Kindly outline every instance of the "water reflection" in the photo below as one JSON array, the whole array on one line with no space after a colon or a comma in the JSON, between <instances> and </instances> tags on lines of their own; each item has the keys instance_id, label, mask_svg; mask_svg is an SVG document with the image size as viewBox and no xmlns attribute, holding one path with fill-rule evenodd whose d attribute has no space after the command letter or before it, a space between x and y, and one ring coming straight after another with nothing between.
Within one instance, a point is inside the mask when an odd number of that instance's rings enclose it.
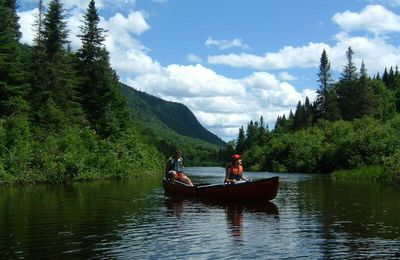
<instances>
[{"instance_id":1,"label":"water reflection","mask_svg":"<svg viewBox=\"0 0 400 260\"><path fill-rule=\"evenodd\" d=\"M183 218L184 214L188 212L192 212L196 210L205 210L201 208L205 208L214 212L219 209L223 211L225 214L227 229L231 238L233 239L233 245L238 246L243 244L246 217L252 219L257 216L260 217L264 217L268 216L275 220L279 220L279 211L277 206L273 202L259 201L254 202L248 201L238 201L234 202L201 200L174 198L165 198L165 204L167 209L167 217L173 216L179 220Z\"/></svg>"}]
</instances>

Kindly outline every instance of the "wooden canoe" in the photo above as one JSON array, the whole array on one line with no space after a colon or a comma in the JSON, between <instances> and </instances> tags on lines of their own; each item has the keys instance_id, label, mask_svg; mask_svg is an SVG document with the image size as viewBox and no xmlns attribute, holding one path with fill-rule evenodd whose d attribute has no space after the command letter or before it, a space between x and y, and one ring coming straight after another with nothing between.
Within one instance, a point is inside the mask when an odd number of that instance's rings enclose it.
<instances>
[{"instance_id":1,"label":"wooden canoe","mask_svg":"<svg viewBox=\"0 0 400 260\"><path fill-rule=\"evenodd\" d=\"M191 186L178 182L171 181L164 179L163 184L164 190L166 195L172 197L188 197L201 198L215 200L271 200L275 198L277 194L279 186L279 177L275 177L258 180L234 183L210 184L203 184Z\"/></svg>"}]
</instances>

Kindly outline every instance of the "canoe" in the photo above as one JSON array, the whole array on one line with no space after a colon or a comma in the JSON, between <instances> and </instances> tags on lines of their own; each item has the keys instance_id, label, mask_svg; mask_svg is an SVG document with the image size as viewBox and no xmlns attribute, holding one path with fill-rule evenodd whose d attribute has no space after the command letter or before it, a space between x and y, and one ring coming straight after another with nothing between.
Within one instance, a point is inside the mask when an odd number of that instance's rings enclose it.
<instances>
[{"instance_id":1,"label":"canoe","mask_svg":"<svg viewBox=\"0 0 400 260\"><path fill-rule=\"evenodd\" d=\"M203 184L192 186L187 185L183 183L175 181L163 180L163 186L166 195L172 197L188 197L201 198L215 200L271 200L275 198L278 192L279 184L279 177L275 177L251 181L247 181L235 183L209 184Z\"/></svg>"}]
</instances>

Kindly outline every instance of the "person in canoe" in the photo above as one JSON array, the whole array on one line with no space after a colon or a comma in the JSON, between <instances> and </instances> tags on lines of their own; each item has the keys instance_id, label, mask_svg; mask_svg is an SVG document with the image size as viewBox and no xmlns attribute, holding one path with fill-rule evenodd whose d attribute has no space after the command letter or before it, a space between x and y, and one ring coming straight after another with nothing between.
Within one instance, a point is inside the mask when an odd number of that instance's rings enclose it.
<instances>
[{"instance_id":1,"label":"person in canoe","mask_svg":"<svg viewBox=\"0 0 400 260\"><path fill-rule=\"evenodd\" d=\"M179 150L177 150L174 155L170 157L167 161L166 168L165 167L166 178L170 180L177 180L182 182L191 186L193 186L193 184L189 178L183 173L183 163L182 152Z\"/></svg>"},{"instance_id":2,"label":"person in canoe","mask_svg":"<svg viewBox=\"0 0 400 260\"><path fill-rule=\"evenodd\" d=\"M227 168L224 182L231 183L235 183L238 181L243 180L247 181L247 180L244 176L243 178L243 173L242 160L240 155L239 154L235 154L231 156L231 165Z\"/></svg>"}]
</instances>

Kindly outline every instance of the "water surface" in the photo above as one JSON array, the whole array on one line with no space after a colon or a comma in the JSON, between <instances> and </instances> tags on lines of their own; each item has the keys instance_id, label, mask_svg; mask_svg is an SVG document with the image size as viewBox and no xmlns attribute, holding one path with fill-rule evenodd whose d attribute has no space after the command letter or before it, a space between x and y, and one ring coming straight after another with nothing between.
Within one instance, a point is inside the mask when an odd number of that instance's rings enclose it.
<instances>
[{"instance_id":1,"label":"water surface","mask_svg":"<svg viewBox=\"0 0 400 260\"><path fill-rule=\"evenodd\" d=\"M4 258L53 258L58 257L137 259L218 259L247 258L268 259L297 258L400 258L400 191L375 184L332 182L328 175L300 174L245 173L247 177L255 179L279 175L281 179L280 189L276 198L270 203L212 202L189 199L176 199L165 197L161 183L162 175L121 181L99 181L58 186L44 186L0 187L0 255ZM187 174L196 183L218 183L223 180L224 172L222 168L186 168Z\"/></svg>"}]
</instances>

